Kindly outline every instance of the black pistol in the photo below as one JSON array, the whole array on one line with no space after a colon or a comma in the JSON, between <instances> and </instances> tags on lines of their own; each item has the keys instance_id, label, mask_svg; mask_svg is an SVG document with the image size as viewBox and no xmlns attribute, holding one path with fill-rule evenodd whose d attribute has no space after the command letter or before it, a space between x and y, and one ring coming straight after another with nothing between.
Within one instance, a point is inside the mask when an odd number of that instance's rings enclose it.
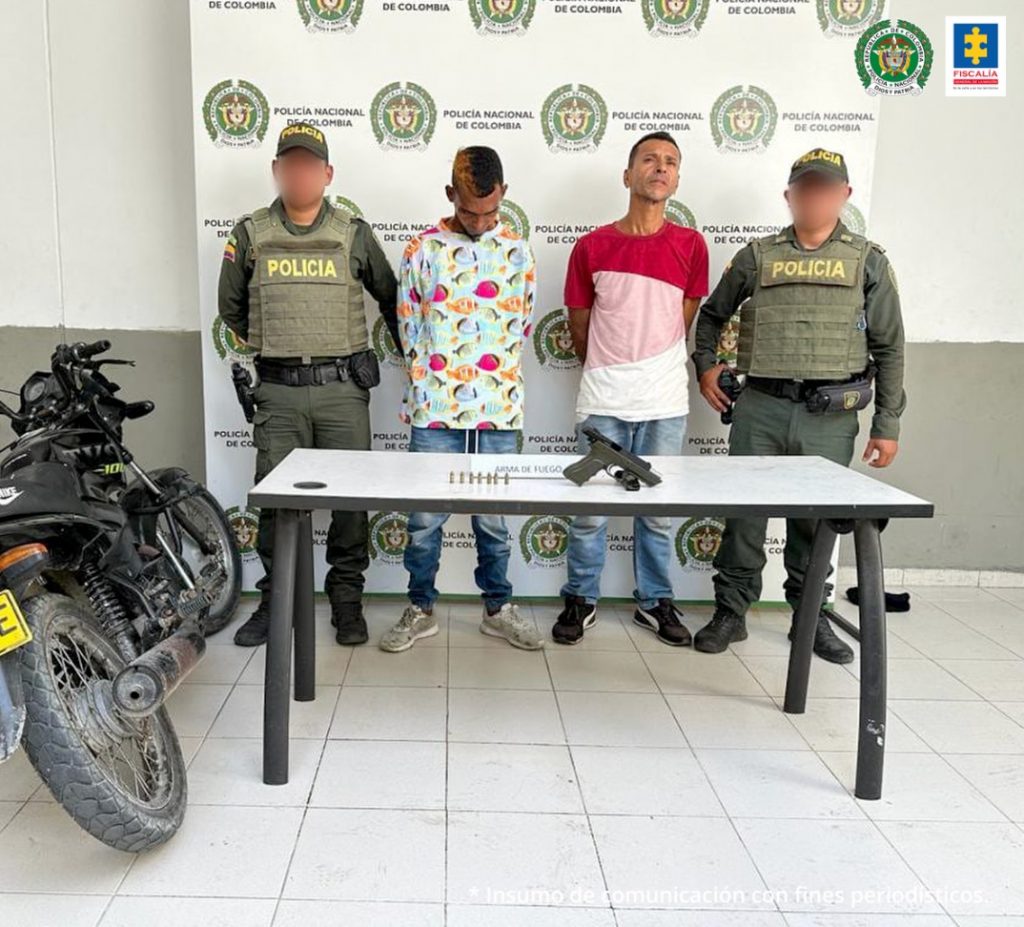
<instances>
[{"instance_id":1,"label":"black pistol","mask_svg":"<svg viewBox=\"0 0 1024 927\"><path fill-rule=\"evenodd\" d=\"M726 367L719 375L718 382L719 388L729 397L730 405L728 409L720 413L720 420L723 425L732 425L734 405L744 387L744 381L730 368Z\"/></svg>"},{"instance_id":2,"label":"black pistol","mask_svg":"<svg viewBox=\"0 0 1024 927\"><path fill-rule=\"evenodd\" d=\"M253 422L255 411L255 402L254 398L255 390L252 383L252 374L238 362L232 362L231 367L231 376L238 400L242 408L245 419L248 424Z\"/></svg>"},{"instance_id":3,"label":"black pistol","mask_svg":"<svg viewBox=\"0 0 1024 927\"><path fill-rule=\"evenodd\" d=\"M626 450L593 427L583 428L583 434L588 438L590 445L589 453L581 460L569 465L563 469L563 475L576 484L582 486L598 472L604 470L628 491L639 491L641 483L650 486L655 486L661 482L661 478L652 468L650 463Z\"/></svg>"}]
</instances>

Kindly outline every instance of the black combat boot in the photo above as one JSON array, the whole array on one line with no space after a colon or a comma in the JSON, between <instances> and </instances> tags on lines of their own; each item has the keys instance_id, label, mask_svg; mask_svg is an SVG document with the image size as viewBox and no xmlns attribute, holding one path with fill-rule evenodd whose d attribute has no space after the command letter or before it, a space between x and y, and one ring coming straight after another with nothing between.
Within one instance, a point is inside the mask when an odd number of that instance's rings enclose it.
<instances>
[{"instance_id":1,"label":"black combat boot","mask_svg":"<svg viewBox=\"0 0 1024 927\"><path fill-rule=\"evenodd\" d=\"M696 633L693 640L695 649L707 653L720 653L725 651L731 643L745 640L748 636L744 617L738 616L727 609L721 607L717 607L711 621Z\"/></svg>"},{"instance_id":2,"label":"black combat boot","mask_svg":"<svg viewBox=\"0 0 1024 927\"><path fill-rule=\"evenodd\" d=\"M234 637L234 643L239 646L246 647L255 647L266 643L268 635L270 619L269 600L261 599L260 603L250 617L237 631Z\"/></svg>"},{"instance_id":3,"label":"black combat boot","mask_svg":"<svg viewBox=\"0 0 1024 927\"><path fill-rule=\"evenodd\" d=\"M854 655L852 648L837 636L832 627L827 609L822 609L819 613L814 637L813 652L826 661L839 664L846 664L853 661ZM795 628L795 614L788 637L789 641L793 640Z\"/></svg>"},{"instance_id":4,"label":"black combat boot","mask_svg":"<svg viewBox=\"0 0 1024 927\"><path fill-rule=\"evenodd\" d=\"M336 640L338 644L350 646L362 644L368 642L368 630L361 603L357 602L332 603L332 614L331 623L336 629Z\"/></svg>"}]
</instances>

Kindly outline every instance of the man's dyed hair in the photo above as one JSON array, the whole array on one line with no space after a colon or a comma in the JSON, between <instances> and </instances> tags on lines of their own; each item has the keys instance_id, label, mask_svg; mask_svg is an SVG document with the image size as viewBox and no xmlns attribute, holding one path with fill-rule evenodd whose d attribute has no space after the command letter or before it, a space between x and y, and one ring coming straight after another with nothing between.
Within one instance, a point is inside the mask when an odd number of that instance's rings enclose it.
<instances>
[{"instance_id":1,"label":"man's dyed hair","mask_svg":"<svg viewBox=\"0 0 1024 927\"><path fill-rule=\"evenodd\" d=\"M500 158L494 149L484 146L469 146L458 150L453 163L452 174L452 185L458 189L478 197L484 197L492 193L496 185L504 185L503 167Z\"/></svg>"}]
</instances>

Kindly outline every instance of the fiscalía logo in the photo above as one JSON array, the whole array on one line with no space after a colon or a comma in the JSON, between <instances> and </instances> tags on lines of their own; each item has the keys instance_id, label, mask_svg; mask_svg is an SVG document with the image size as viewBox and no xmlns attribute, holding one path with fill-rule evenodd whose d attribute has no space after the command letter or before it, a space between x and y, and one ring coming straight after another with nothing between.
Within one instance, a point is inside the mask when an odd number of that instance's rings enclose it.
<instances>
[{"instance_id":1,"label":"fiscal\u00eda logo","mask_svg":"<svg viewBox=\"0 0 1024 927\"><path fill-rule=\"evenodd\" d=\"M816 0L819 24L827 36L849 37L859 35L880 19L884 11L885 0Z\"/></svg>"},{"instance_id":2,"label":"fiscal\u00eda logo","mask_svg":"<svg viewBox=\"0 0 1024 927\"><path fill-rule=\"evenodd\" d=\"M859 208L848 201L842 208L840 216L841 220L846 227L852 232L859 235L866 235L867 228L865 217Z\"/></svg>"},{"instance_id":3,"label":"fiscal\u00eda logo","mask_svg":"<svg viewBox=\"0 0 1024 927\"><path fill-rule=\"evenodd\" d=\"M362 14L364 0L297 0L299 14L307 29L312 32L350 32L354 30Z\"/></svg>"},{"instance_id":4,"label":"fiscal\u00eda logo","mask_svg":"<svg viewBox=\"0 0 1024 927\"><path fill-rule=\"evenodd\" d=\"M353 200L341 195L333 195L329 200L332 206L344 213L350 218L363 218L363 213L361 209Z\"/></svg>"},{"instance_id":5,"label":"fiscal\u00eda logo","mask_svg":"<svg viewBox=\"0 0 1024 927\"><path fill-rule=\"evenodd\" d=\"M405 547L408 543L408 515L397 512L377 512L369 522L370 553L371 557L387 564L402 564Z\"/></svg>"},{"instance_id":6,"label":"fiscal\u00eda logo","mask_svg":"<svg viewBox=\"0 0 1024 927\"><path fill-rule=\"evenodd\" d=\"M687 228L696 228L697 224L695 216L691 209L680 201L671 198L666 204L665 212L666 218L678 225Z\"/></svg>"},{"instance_id":7,"label":"fiscal\u00eda logo","mask_svg":"<svg viewBox=\"0 0 1024 927\"><path fill-rule=\"evenodd\" d=\"M372 347L379 362L390 366L399 367L404 367L403 356L396 345L390 332L382 317L378 316L372 327Z\"/></svg>"},{"instance_id":8,"label":"fiscal\u00eda logo","mask_svg":"<svg viewBox=\"0 0 1024 927\"><path fill-rule=\"evenodd\" d=\"M706 571L712 569L713 561L720 547L725 523L720 519L712 517L696 517L685 521L677 531L675 542L676 554L681 565L687 569Z\"/></svg>"},{"instance_id":9,"label":"fiscal\u00eda logo","mask_svg":"<svg viewBox=\"0 0 1024 927\"><path fill-rule=\"evenodd\" d=\"M411 82L392 82L381 89L374 98L371 107L371 121L375 137L380 147L410 150L422 150L426 148L436 128L437 118L436 106L431 96L423 87Z\"/></svg>"},{"instance_id":10,"label":"fiscal\u00eda logo","mask_svg":"<svg viewBox=\"0 0 1024 927\"><path fill-rule=\"evenodd\" d=\"M855 51L856 68L868 95L916 95L921 93L930 74L933 62L933 49L928 37L919 27L906 20L882 21L864 32L857 44Z\"/></svg>"},{"instance_id":11,"label":"fiscal\u00eda logo","mask_svg":"<svg viewBox=\"0 0 1024 927\"><path fill-rule=\"evenodd\" d=\"M695 37L703 26L709 12L710 0L643 0L642 10L646 27L651 36L680 36Z\"/></svg>"},{"instance_id":12,"label":"fiscal\u00eda logo","mask_svg":"<svg viewBox=\"0 0 1024 927\"><path fill-rule=\"evenodd\" d=\"M527 30L535 12L537 0L469 0L468 4L470 15L476 31L480 34L511 35L522 35Z\"/></svg>"},{"instance_id":13,"label":"fiscal\u00eda logo","mask_svg":"<svg viewBox=\"0 0 1024 927\"><path fill-rule=\"evenodd\" d=\"M257 555L257 551L259 520L259 509L246 507L245 505L228 508L225 513L234 536L236 545L244 559L254 559Z\"/></svg>"},{"instance_id":14,"label":"fiscal\u00eda logo","mask_svg":"<svg viewBox=\"0 0 1024 927\"><path fill-rule=\"evenodd\" d=\"M947 48L945 86L947 96L971 97L1006 96L1006 16L965 17L946 16L946 44Z\"/></svg>"},{"instance_id":15,"label":"fiscal\u00eda logo","mask_svg":"<svg viewBox=\"0 0 1024 927\"><path fill-rule=\"evenodd\" d=\"M711 129L716 146L723 151L750 152L763 152L773 137L778 118L777 109L771 97L761 87L737 85L722 93L714 103L711 114Z\"/></svg>"},{"instance_id":16,"label":"fiscal\u00eda logo","mask_svg":"<svg viewBox=\"0 0 1024 927\"><path fill-rule=\"evenodd\" d=\"M533 332L533 338L535 353L540 364L554 369L568 369L580 367L579 360L575 352L565 309L559 309L549 313L540 319Z\"/></svg>"},{"instance_id":17,"label":"fiscal\u00eda logo","mask_svg":"<svg viewBox=\"0 0 1024 927\"><path fill-rule=\"evenodd\" d=\"M235 334L227 325L220 315L216 315L213 320L212 329L213 344L217 353L221 360L232 361L250 361L257 351Z\"/></svg>"},{"instance_id":18,"label":"fiscal\u00eda logo","mask_svg":"<svg viewBox=\"0 0 1024 927\"><path fill-rule=\"evenodd\" d=\"M565 84L552 91L542 105L541 120L543 134L550 151L554 152L563 151L596 151L607 128L608 112L602 97L592 88L582 84Z\"/></svg>"},{"instance_id":19,"label":"fiscal\u00eda logo","mask_svg":"<svg viewBox=\"0 0 1024 927\"><path fill-rule=\"evenodd\" d=\"M520 531L520 549L526 564L532 567L555 567L564 565L568 547L570 523L568 518L561 516L541 516L533 516L525 522Z\"/></svg>"},{"instance_id":20,"label":"fiscal\u00eda logo","mask_svg":"<svg viewBox=\"0 0 1024 927\"><path fill-rule=\"evenodd\" d=\"M525 241L529 238L531 227L526 213L519 205L510 200L503 199L499 207L499 217L501 222L514 231Z\"/></svg>"},{"instance_id":21,"label":"fiscal\u00eda logo","mask_svg":"<svg viewBox=\"0 0 1024 927\"><path fill-rule=\"evenodd\" d=\"M203 106L204 123L211 140L219 147L247 148L257 146L264 138L269 122L270 109L267 99L257 87L248 81L230 79L216 84L206 95Z\"/></svg>"}]
</instances>

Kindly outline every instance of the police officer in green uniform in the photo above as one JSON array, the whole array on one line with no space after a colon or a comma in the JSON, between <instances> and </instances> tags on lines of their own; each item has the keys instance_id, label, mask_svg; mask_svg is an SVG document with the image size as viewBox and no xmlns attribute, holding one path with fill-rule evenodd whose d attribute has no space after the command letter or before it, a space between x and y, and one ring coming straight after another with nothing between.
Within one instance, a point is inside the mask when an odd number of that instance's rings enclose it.
<instances>
[{"instance_id":1,"label":"police officer in green uniform","mask_svg":"<svg viewBox=\"0 0 1024 927\"><path fill-rule=\"evenodd\" d=\"M293 448L370 449L369 389L379 381L379 370L369 342L363 299L364 288L373 297L396 344L400 344L396 308L397 281L368 223L335 209L323 196L334 175L323 133L316 127L298 122L282 130L272 168L279 196L271 205L242 218L234 229L226 247L219 282L219 313L233 332L256 349L259 383L254 396L253 440L257 450L255 481L263 479ZM361 603L365 571L369 564L367 513L334 511L328 535L326 589L339 644L360 644L368 639ZM265 642L268 631L274 512L263 508L259 521L258 550L267 574L259 583L261 604L235 635L235 644L252 647Z\"/></svg>"},{"instance_id":2,"label":"police officer in green uniform","mask_svg":"<svg viewBox=\"0 0 1024 927\"><path fill-rule=\"evenodd\" d=\"M857 410L870 402L873 376L874 412L863 460L873 467L888 467L897 453L900 416L905 408L903 324L895 276L882 248L849 230L840 220L841 211L851 192L845 160L837 153L815 148L793 163L786 195L794 223L777 234L752 241L737 253L699 314L693 355L703 396L716 411L725 412L733 404L720 379L725 366L716 359L721 329L740 307L737 373L747 375L734 407L728 448L732 455L819 455L848 467L858 432ZM745 614L761 595L766 518L729 518L714 562L715 610L712 620L694 636L695 649L714 654L747 637ZM791 518L787 523L784 594L795 615L808 562L815 521ZM825 602L821 604L813 651L830 662L847 663L853 659L852 649L833 632Z\"/></svg>"}]
</instances>

